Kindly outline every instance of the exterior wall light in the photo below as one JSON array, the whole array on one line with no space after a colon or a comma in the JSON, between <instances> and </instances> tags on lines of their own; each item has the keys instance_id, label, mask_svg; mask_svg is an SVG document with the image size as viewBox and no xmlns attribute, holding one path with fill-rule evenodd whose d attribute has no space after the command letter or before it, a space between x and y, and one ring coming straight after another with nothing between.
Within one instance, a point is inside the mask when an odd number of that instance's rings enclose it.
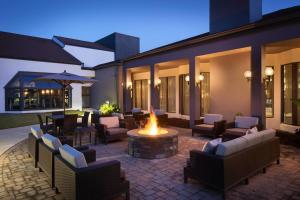
<instances>
[{"instance_id":1,"label":"exterior wall light","mask_svg":"<svg viewBox=\"0 0 300 200\"><path fill-rule=\"evenodd\" d=\"M249 70L248 70L244 72L244 76L247 80L249 82L251 80L252 76L252 72Z\"/></svg>"},{"instance_id":2,"label":"exterior wall light","mask_svg":"<svg viewBox=\"0 0 300 200\"><path fill-rule=\"evenodd\" d=\"M196 83L199 88L201 83L204 79L204 75L202 74L201 73L198 77L197 83Z\"/></svg>"},{"instance_id":3,"label":"exterior wall light","mask_svg":"<svg viewBox=\"0 0 300 200\"><path fill-rule=\"evenodd\" d=\"M151 80L148 80L148 85L151 85Z\"/></svg>"},{"instance_id":4,"label":"exterior wall light","mask_svg":"<svg viewBox=\"0 0 300 200\"><path fill-rule=\"evenodd\" d=\"M185 75L185 81L188 82L190 81L190 78L188 74L186 77Z\"/></svg>"},{"instance_id":5,"label":"exterior wall light","mask_svg":"<svg viewBox=\"0 0 300 200\"><path fill-rule=\"evenodd\" d=\"M128 90L132 90L132 82L127 82L127 88Z\"/></svg>"},{"instance_id":6,"label":"exterior wall light","mask_svg":"<svg viewBox=\"0 0 300 200\"><path fill-rule=\"evenodd\" d=\"M158 79L157 82L156 86L159 90L161 83L161 79Z\"/></svg>"},{"instance_id":7,"label":"exterior wall light","mask_svg":"<svg viewBox=\"0 0 300 200\"><path fill-rule=\"evenodd\" d=\"M266 77L270 77L274 75L274 69L271 67L266 67L265 70L265 75Z\"/></svg>"}]
</instances>

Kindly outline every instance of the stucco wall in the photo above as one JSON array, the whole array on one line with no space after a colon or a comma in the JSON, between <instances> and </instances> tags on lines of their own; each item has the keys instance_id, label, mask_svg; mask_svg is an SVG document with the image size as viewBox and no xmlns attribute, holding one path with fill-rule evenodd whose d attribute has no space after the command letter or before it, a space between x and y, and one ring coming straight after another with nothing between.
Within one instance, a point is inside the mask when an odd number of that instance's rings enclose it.
<instances>
[{"instance_id":1,"label":"stucco wall","mask_svg":"<svg viewBox=\"0 0 300 200\"><path fill-rule=\"evenodd\" d=\"M82 76L94 77L94 72L90 70L81 70L81 66L68 64L52 63L33 61L20 60L12 59L0 58L0 65L1 69L0 78L0 113L5 112L5 91L4 87L13 77L18 71L38 72L55 73L60 73L65 70L68 72ZM72 109L82 109L82 104L81 85L79 84L72 84L73 89L72 92Z\"/></svg>"},{"instance_id":2,"label":"stucco wall","mask_svg":"<svg viewBox=\"0 0 300 200\"><path fill-rule=\"evenodd\" d=\"M211 79L210 92L211 97L210 102L210 113L219 113L223 114L225 119L232 122L236 113L240 112L244 115L250 115L250 83L245 79L243 75L245 71L250 69L250 53L242 53L238 54L225 56L210 59L210 75Z\"/></svg>"},{"instance_id":3,"label":"stucco wall","mask_svg":"<svg viewBox=\"0 0 300 200\"><path fill-rule=\"evenodd\" d=\"M83 63L84 63L84 67L93 67L97 65L113 61L114 59L114 52L87 48L80 47L68 45L65 45L63 49L75 57Z\"/></svg>"},{"instance_id":4,"label":"stucco wall","mask_svg":"<svg viewBox=\"0 0 300 200\"><path fill-rule=\"evenodd\" d=\"M98 109L101 104L105 103L105 101L109 101L113 103L118 103L118 68L117 66L115 67L110 67L99 69L95 71L95 77L98 81L92 86L91 91L91 103L93 108Z\"/></svg>"}]
</instances>

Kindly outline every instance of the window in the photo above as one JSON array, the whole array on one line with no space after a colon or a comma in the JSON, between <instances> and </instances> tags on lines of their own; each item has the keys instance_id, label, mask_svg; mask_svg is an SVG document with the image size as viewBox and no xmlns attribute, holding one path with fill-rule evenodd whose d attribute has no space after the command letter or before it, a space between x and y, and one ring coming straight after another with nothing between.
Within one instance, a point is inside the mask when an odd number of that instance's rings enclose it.
<instances>
[{"instance_id":1,"label":"window","mask_svg":"<svg viewBox=\"0 0 300 200\"><path fill-rule=\"evenodd\" d=\"M185 115L189 115L189 83L190 82L186 81L186 78L188 75L189 74L179 75L179 80L180 88L179 86L180 98L180 114Z\"/></svg>"},{"instance_id":2,"label":"window","mask_svg":"<svg viewBox=\"0 0 300 200\"><path fill-rule=\"evenodd\" d=\"M90 106L90 87L87 87L83 86L82 89L82 107L85 108L89 108Z\"/></svg>"},{"instance_id":3,"label":"window","mask_svg":"<svg viewBox=\"0 0 300 200\"><path fill-rule=\"evenodd\" d=\"M266 106L265 108L266 110L266 117L268 118L270 118L274 117L274 75L270 76L269 76L264 79L265 87ZM268 66L268 68L272 68L274 71L274 67Z\"/></svg>"},{"instance_id":4,"label":"window","mask_svg":"<svg viewBox=\"0 0 300 200\"><path fill-rule=\"evenodd\" d=\"M200 113L202 116L207 113L209 112L210 102L210 73L208 72L201 72L201 76L202 74L204 78L201 82L200 89L200 96L201 102Z\"/></svg>"},{"instance_id":5,"label":"window","mask_svg":"<svg viewBox=\"0 0 300 200\"><path fill-rule=\"evenodd\" d=\"M282 122L286 124L295 125L300 125L300 109L298 104L293 101L299 100L300 98L300 63L293 63L291 64L283 65L282 67L281 74L282 78L281 82L282 88L282 112Z\"/></svg>"},{"instance_id":6,"label":"window","mask_svg":"<svg viewBox=\"0 0 300 200\"><path fill-rule=\"evenodd\" d=\"M142 80L136 80L134 81L133 92L133 103L134 107L140 108L143 110L148 110L148 80L146 79Z\"/></svg>"},{"instance_id":7,"label":"window","mask_svg":"<svg viewBox=\"0 0 300 200\"><path fill-rule=\"evenodd\" d=\"M57 83L43 82L34 82L33 80L38 77L46 75L46 73L21 72L20 72L18 72L9 82L5 87L5 106L7 111L22 110L48 109L57 108L63 108L63 95L61 86ZM66 92L65 99L66 107L71 107L71 87L67 87Z\"/></svg>"},{"instance_id":8,"label":"window","mask_svg":"<svg viewBox=\"0 0 300 200\"><path fill-rule=\"evenodd\" d=\"M160 109L161 109L167 112L174 113L176 112L176 77L174 76L172 77L164 77L160 78L161 82L160 87Z\"/></svg>"}]
</instances>

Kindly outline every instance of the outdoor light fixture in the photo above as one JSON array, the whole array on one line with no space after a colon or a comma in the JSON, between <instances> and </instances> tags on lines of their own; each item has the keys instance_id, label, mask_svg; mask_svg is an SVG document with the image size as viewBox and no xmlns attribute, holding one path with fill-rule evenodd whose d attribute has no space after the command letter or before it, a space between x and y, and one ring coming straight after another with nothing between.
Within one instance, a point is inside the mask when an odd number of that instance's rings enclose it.
<instances>
[{"instance_id":1,"label":"outdoor light fixture","mask_svg":"<svg viewBox=\"0 0 300 200\"><path fill-rule=\"evenodd\" d=\"M161 84L161 79L157 79L156 87L159 89Z\"/></svg>"},{"instance_id":2,"label":"outdoor light fixture","mask_svg":"<svg viewBox=\"0 0 300 200\"><path fill-rule=\"evenodd\" d=\"M244 77L248 80L246 81L250 81L252 77L252 72L249 70L248 70L244 72Z\"/></svg>"},{"instance_id":3,"label":"outdoor light fixture","mask_svg":"<svg viewBox=\"0 0 300 200\"><path fill-rule=\"evenodd\" d=\"M151 85L151 80L148 80L148 85Z\"/></svg>"},{"instance_id":4,"label":"outdoor light fixture","mask_svg":"<svg viewBox=\"0 0 300 200\"><path fill-rule=\"evenodd\" d=\"M198 77L197 83L196 83L199 88L201 83L204 79L204 75L202 74L201 73Z\"/></svg>"},{"instance_id":5,"label":"outdoor light fixture","mask_svg":"<svg viewBox=\"0 0 300 200\"><path fill-rule=\"evenodd\" d=\"M128 90L132 90L132 82L127 82L127 88Z\"/></svg>"},{"instance_id":6,"label":"outdoor light fixture","mask_svg":"<svg viewBox=\"0 0 300 200\"><path fill-rule=\"evenodd\" d=\"M188 74L186 77L185 75L185 80L189 85L190 78Z\"/></svg>"},{"instance_id":7,"label":"outdoor light fixture","mask_svg":"<svg viewBox=\"0 0 300 200\"><path fill-rule=\"evenodd\" d=\"M265 75L266 77L270 77L274 75L274 69L271 67L266 67L265 70Z\"/></svg>"}]
</instances>

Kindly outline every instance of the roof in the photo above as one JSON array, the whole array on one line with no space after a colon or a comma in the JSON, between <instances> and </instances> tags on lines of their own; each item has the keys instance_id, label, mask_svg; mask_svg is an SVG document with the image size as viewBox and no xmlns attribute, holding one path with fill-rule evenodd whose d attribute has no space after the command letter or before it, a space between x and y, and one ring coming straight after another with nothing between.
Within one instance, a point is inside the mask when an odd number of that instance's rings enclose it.
<instances>
[{"instance_id":1,"label":"roof","mask_svg":"<svg viewBox=\"0 0 300 200\"><path fill-rule=\"evenodd\" d=\"M65 45L69 45L81 47L94 49L108 51L113 51L112 49L98 43L85 41L69 38L58 36L53 36L56 38Z\"/></svg>"},{"instance_id":2,"label":"roof","mask_svg":"<svg viewBox=\"0 0 300 200\"><path fill-rule=\"evenodd\" d=\"M293 7L279 10L268 14L263 15L262 19L252 24L245 25L245 26L225 31L216 33L213 33L213 34L209 32L205 33L192 37L172 43L140 53L128 58L123 61L128 61L140 58L146 56L159 53L162 52L187 46L212 39L223 37L223 36L239 32L246 31L259 27L265 26L277 23L289 21L293 19L300 19L300 6L297 6Z\"/></svg>"},{"instance_id":3,"label":"roof","mask_svg":"<svg viewBox=\"0 0 300 200\"><path fill-rule=\"evenodd\" d=\"M3 32L0 31L0 58L7 58L29 60L48 62L61 63L80 65L83 64L74 57L65 51L59 46L50 39L41 38L30 36L22 35L13 33Z\"/></svg>"}]
</instances>

